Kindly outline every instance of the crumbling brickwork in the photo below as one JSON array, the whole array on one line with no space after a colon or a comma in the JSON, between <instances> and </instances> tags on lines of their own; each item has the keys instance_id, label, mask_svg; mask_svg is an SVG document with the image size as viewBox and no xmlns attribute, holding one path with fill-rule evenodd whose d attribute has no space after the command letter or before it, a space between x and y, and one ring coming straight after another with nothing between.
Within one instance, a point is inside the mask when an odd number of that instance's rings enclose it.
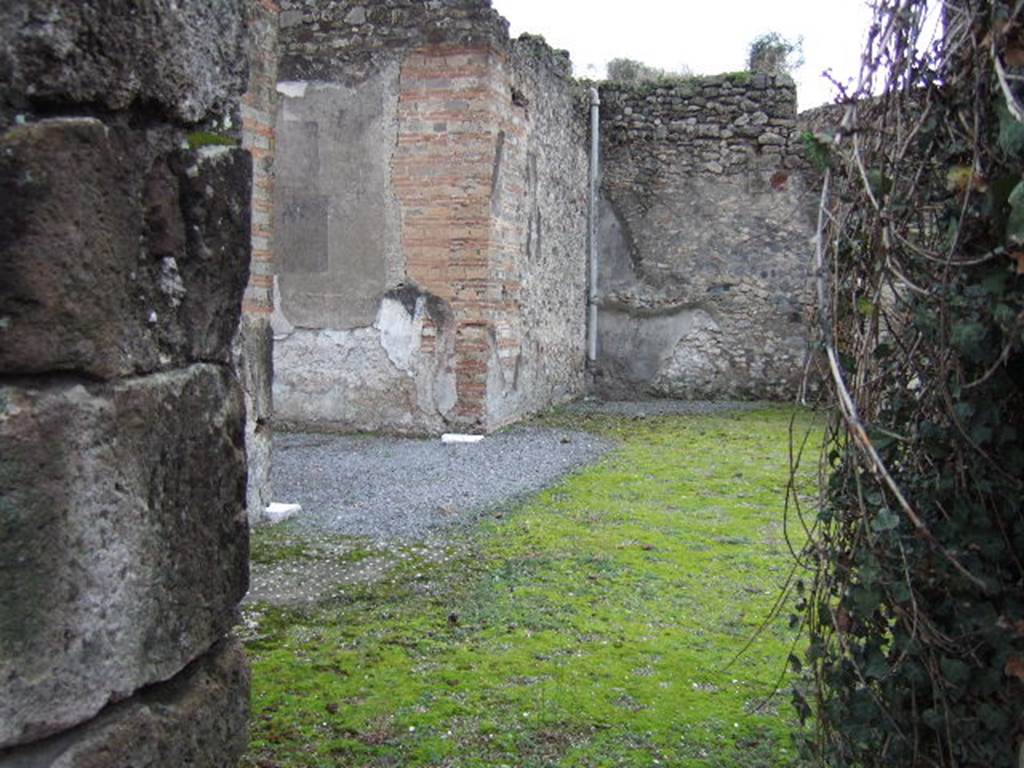
<instances>
[{"instance_id":1,"label":"crumbling brickwork","mask_svg":"<svg viewBox=\"0 0 1024 768\"><path fill-rule=\"evenodd\" d=\"M103 766L232 765L245 747L248 685L244 655L228 634L247 586L248 532L245 513L244 406L230 355L249 269L251 158L237 146L238 100L246 78L244 0L153 0L149 3L9 0L0 20L0 353L0 766ZM192 150L186 137L199 131L219 137L214 146Z\"/></svg>"},{"instance_id":2,"label":"crumbling brickwork","mask_svg":"<svg viewBox=\"0 0 1024 768\"><path fill-rule=\"evenodd\" d=\"M600 393L615 395L637 393L688 398L787 398L796 394L806 365L806 326L812 298L809 284L810 238L813 232L797 129L795 88L788 77L740 73L631 87L606 84L601 88L602 164L600 363L595 382Z\"/></svg>"}]
</instances>

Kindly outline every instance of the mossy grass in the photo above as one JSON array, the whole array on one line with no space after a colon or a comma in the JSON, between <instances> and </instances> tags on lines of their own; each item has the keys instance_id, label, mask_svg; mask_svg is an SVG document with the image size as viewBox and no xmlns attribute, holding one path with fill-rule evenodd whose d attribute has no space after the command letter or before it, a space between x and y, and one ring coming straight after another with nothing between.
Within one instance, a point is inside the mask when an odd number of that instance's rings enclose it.
<instances>
[{"instance_id":1,"label":"mossy grass","mask_svg":"<svg viewBox=\"0 0 1024 768\"><path fill-rule=\"evenodd\" d=\"M221 146L234 147L239 145L239 140L233 137L218 133L206 131L188 133L186 139L190 150L196 150L204 147L215 146Z\"/></svg>"},{"instance_id":2,"label":"mossy grass","mask_svg":"<svg viewBox=\"0 0 1024 768\"><path fill-rule=\"evenodd\" d=\"M790 734L796 728L785 691L766 701L781 679L794 638L785 609L758 634L793 566L783 529L783 501L787 482L791 409L770 408L744 413L642 419L555 413L544 421L589 429L618 440L621 446L596 465L458 535L447 563L406 558L382 580L297 611L254 606L260 626L248 646L253 669L253 724L248 766L606 766L795 766ZM274 534L257 530L254 539L262 558L273 558ZM812 415L796 413L799 429L816 429ZM812 477L803 476L804 492L813 491Z\"/></svg>"}]
</instances>

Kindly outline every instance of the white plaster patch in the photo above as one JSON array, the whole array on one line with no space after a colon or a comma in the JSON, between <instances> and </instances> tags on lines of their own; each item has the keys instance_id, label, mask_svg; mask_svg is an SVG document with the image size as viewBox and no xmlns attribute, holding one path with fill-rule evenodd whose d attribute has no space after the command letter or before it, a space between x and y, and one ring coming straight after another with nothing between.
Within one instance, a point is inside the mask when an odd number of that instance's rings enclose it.
<instances>
[{"instance_id":1,"label":"white plaster patch","mask_svg":"<svg viewBox=\"0 0 1024 768\"><path fill-rule=\"evenodd\" d=\"M300 513L302 509L301 505L292 503L270 503L265 509L265 521L271 524L276 524L291 518Z\"/></svg>"},{"instance_id":2,"label":"white plaster patch","mask_svg":"<svg viewBox=\"0 0 1024 768\"><path fill-rule=\"evenodd\" d=\"M279 341L283 340L292 334L295 329L284 313L281 301L281 293L278 276L274 274L273 281L273 309L271 317L271 326L275 341Z\"/></svg>"},{"instance_id":3,"label":"white plaster patch","mask_svg":"<svg viewBox=\"0 0 1024 768\"><path fill-rule=\"evenodd\" d=\"M443 444L471 444L480 442L484 439L484 435L475 435L455 433L444 433L441 438Z\"/></svg>"},{"instance_id":4,"label":"white plaster patch","mask_svg":"<svg viewBox=\"0 0 1024 768\"><path fill-rule=\"evenodd\" d=\"M671 388L673 382L684 382L689 386L703 386L707 388L714 386L716 378L720 373L718 362L721 358L721 331L715 320L704 310L696 310L691 315L687 313L688 326L661 366L655 379L655 385Z\"/></svg>"},{"instance_id":5,"label":"white plaster patch","mask_svg":"<svg viewBox=\"0 0 1024 768\"><path fill-rule=\"evenodd\" d=\"M217 163L223 159L230 156L237 147L230 145L210 145L201 147L197 151L199 163L210 162Z\"/></svg>"},{"instance_id":6,"label":"white plaster patch","mask_svg":"<svg viewBox=\"0 0 1024 768\"><path fill-rule=\"evenodd\" d=\"M280 81L276 85L277 92L289 98L301 98L305 96L309 83L305 81Z\"/></svg>"},{"instance_id":7,"label":"white plaster patch","mask_svg":"<svg viewBox=\"0 0 1024 768\"><path fill-rule=\"evenodd\" d=\"M457 384L454 371L449 367L443 365L435 378L435 400L438 413L443 416L447 416L455 407L458 401Z\"/></svg>"},{"instance_id":8,"label":"white plaster patch","mask_svg":"<svg viewBox=\"0 0 1024 768\"><path fill-rule=\"evenodd\" d=\"M411 372L414 359L420 347L420 332L423 298L418 299L414 316L410 316L404 305L399 301L389 298L383 298L374 325L379 332L381 344L393 365L405 372Z\"/></svg>"}]
</instances>

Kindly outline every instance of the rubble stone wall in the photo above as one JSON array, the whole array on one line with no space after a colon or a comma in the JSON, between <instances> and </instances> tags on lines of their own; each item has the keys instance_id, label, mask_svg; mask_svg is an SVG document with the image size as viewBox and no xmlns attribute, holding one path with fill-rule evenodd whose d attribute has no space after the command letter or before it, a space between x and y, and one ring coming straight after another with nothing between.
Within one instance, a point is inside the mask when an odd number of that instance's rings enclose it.
<instances>
[{"instance_id":1,"label":"rubble stone wall","mask_svg":"<svg viewBox=\"0 0 1024 768\"><path fill-rule=\"evenodd\" d=\"M508 75L513 98L503 98L504 110L496 143L491 197L492 229L492 274L500 277L494 291L501 310L493 320L489 349L487 404L491 426L498 426L581 395L584 390L587 276L588 90L571 79L571 64L565 53L551 50L541 38L523 36L513 42Z\"/></svg>"},{"instance_id":2,"label":"rubble stone wall","mask_svg":"<svg viewBox=\"0 0 1024 768\"><path fill-rule=\"evenodd\" d=\"M248 530L245 509L244 405L231 353L250 265L250 153L238 147L238 100L246 81L245 0L154 0L145 4L67 0L9 0L0 18L0 362L0 766L48 765L95 766L233 765L245 748L248 688L245 658L228 634L247 586Z\"/></svg>"},{"instance_id":3,"label":"rubble stone wall","mask_svg":"<svg viewBox=\"0 0 1024 768\"><path fill-rule=\"evenodd\" d=\"M614 396L640 393L687 398L788 398L797 393L807 360L806 323L812 300L809 277L813 223L797 122L795 89L789 78L742 73L633 87L606 84L601 88L602 168L599 368L594 382L599 393Z\"/></svg>"}]
</instances>

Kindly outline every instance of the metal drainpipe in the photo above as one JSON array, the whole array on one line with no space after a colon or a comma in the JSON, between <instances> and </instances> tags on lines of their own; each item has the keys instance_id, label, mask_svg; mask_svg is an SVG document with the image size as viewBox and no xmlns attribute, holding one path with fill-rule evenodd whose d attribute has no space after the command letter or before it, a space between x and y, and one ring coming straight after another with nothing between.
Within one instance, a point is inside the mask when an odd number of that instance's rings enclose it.
<instances>
[{"instance_id":1,"label":"metal drainpipe","mask_svg":"<svg viewBox=\"0 0 1024 768\"><path fill-rule=\"evenodd\" d=\"M599 108L600 102L599 94L597 88L590 88L591 104L591 142L590 165L589 216L589 276L588 299L588 359L592 367L597 360L598 285L598 211L600 128Z\"/></svg>"}]
</instances>

